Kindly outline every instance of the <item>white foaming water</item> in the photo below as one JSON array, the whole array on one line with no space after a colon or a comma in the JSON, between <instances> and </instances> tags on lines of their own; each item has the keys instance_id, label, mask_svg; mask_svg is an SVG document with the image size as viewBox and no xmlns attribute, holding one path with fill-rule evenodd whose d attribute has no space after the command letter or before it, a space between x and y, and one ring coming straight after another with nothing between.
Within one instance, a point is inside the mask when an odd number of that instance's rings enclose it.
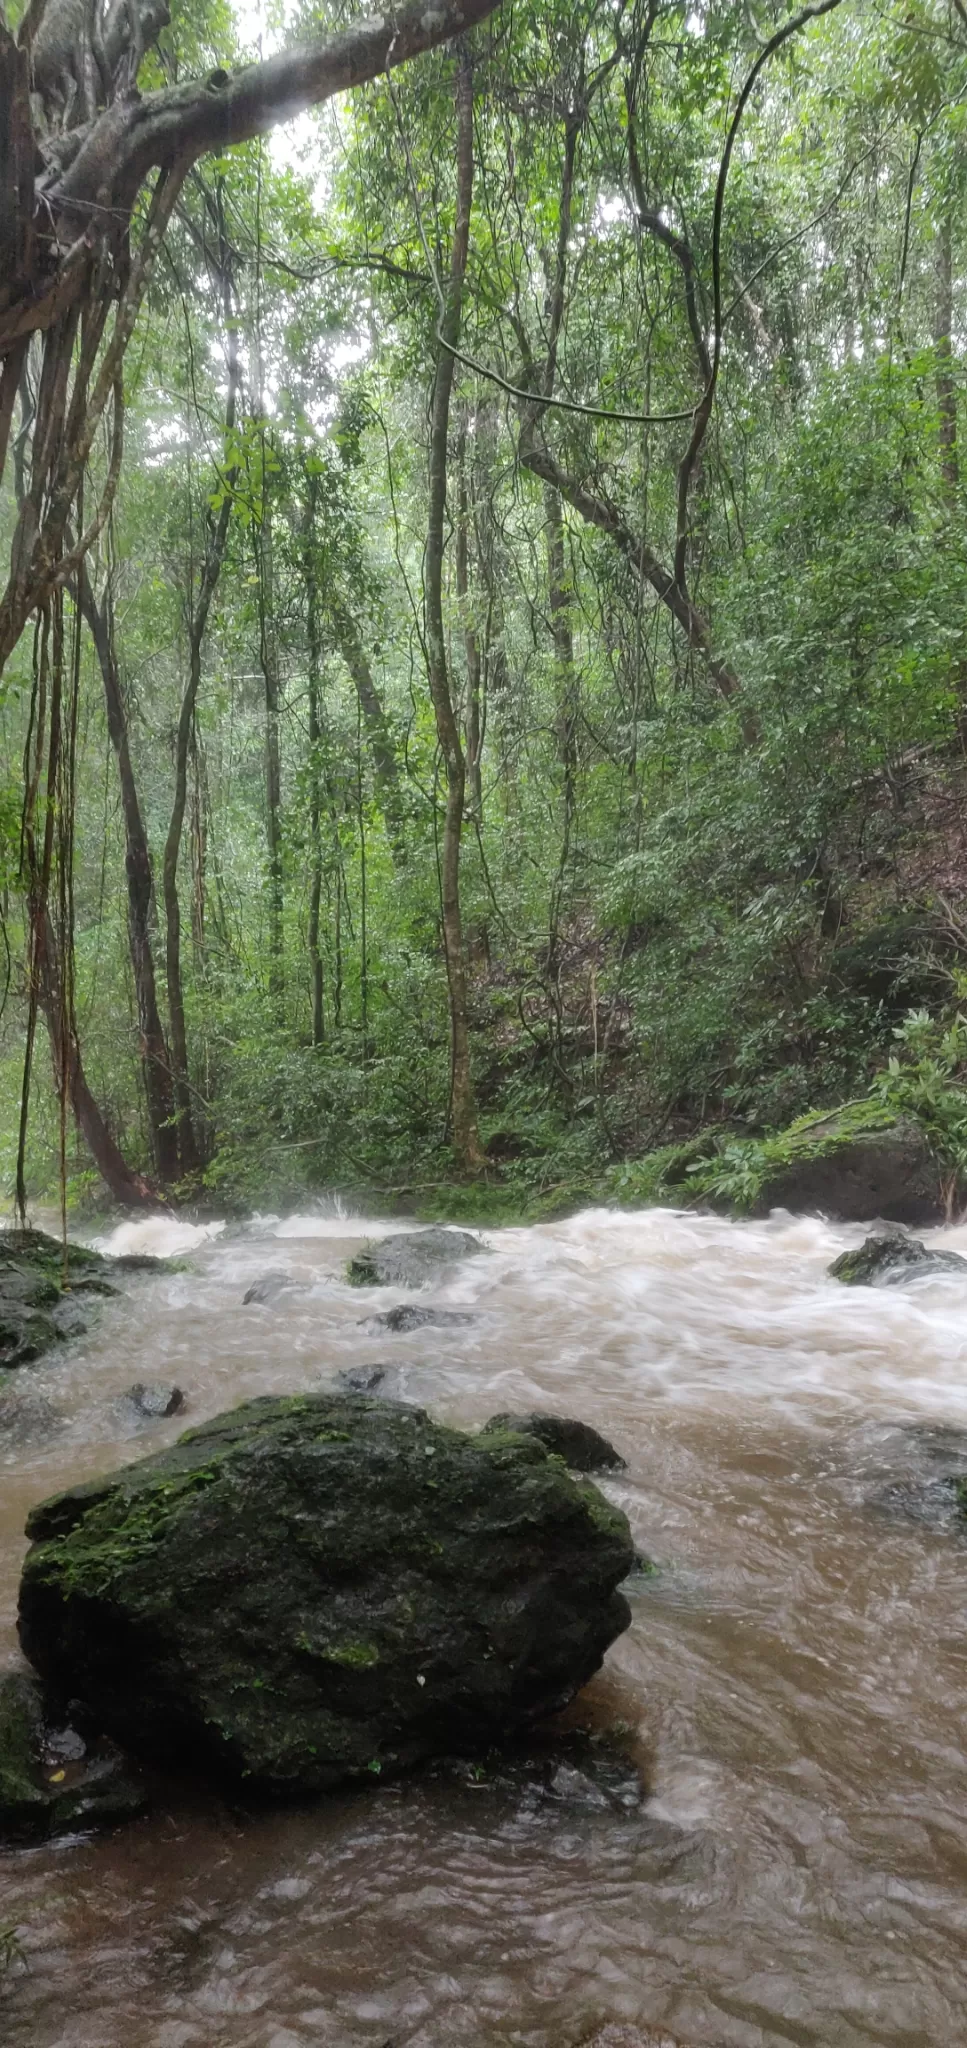
<instances>
[{"instance_id":1,"label":"white foaming water","mask_svg":"<svg viewBox=\"0 0 967 2048\"><path fill-rule=\"evenodd\" d=\"M898 1516L893 1495L930 1487L939 1453L967 1450L967 1270L925 1275L903 1285L845 1289L827 1276L829 1262L868 1233L780 1213L751 1224L674 1211L589 1211L564 1223L480 1233L488 1251L449 1270L423 1294L349 1287L344 1264L358 1243L415 1225L349 1216L333 1212L259 1218L239 1229L158 1219L123 1226L101 1241L105 1250L178 1252L181 1269L128 1276L82 1338L17 1375L0 1422L0 1667L17 1657L12 1623L26 1509L46 1493L173 1441L182 1428L251 1396L331 1385L345 1367L386 1364L386 1390L467 1427L502 1409L549 1408L594 1422L627 1458L627 1470L603 1483L660 1571L631 1585L633 1620L586 1698L592 1719L630 1723L648 1760L652 1799L639 1816L509 1803L483 1785L464 1792L424 1783L251 1820L176 1800L129 1832L0 1861L0 1923L19 1923L31 1971L10 1981L0 2026L5 2048L404 2048L574 2048L601 2027L664 2028L689 2048L948 2048L967 2040L963 1939L967 1921L967 1759L964 1754L966 1546L951 1512L938 1524ZM123 1398L133 1379L177 1380L188 1400L185 1418L144 1426ZM412 1300L467 1311L468 1324L390 1333L377 1318ZM292 1283L262 1305L242 1298L269 1271ZM967 1225L926 1234L928 1243L967 1253Z\"/></svg>"},{"instance_id":2,"label":"white foaming water","mask_svg":"<svg viewBox=\"0 0 967 2048\"><path fill-rule=\"evenodd\" d=\"M222 1234L227 1227L224 1220L195 1225L173 1217L158 1215L150 1218L122 1223L106 1235L94 1237L91 1241L95 1249L114 1257L138 1255L167 1259L193 1251Z\"/></svg>"}]
</instances>

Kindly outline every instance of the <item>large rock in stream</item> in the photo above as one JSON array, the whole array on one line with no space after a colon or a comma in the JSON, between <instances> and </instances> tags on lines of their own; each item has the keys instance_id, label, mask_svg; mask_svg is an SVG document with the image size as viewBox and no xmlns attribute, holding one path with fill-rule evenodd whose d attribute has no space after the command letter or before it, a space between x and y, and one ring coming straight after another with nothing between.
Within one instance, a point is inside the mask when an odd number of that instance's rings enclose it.
<instances>
[{"instance_id":1,"label":"large rock in stream","mask_svg":"<svg viewBox=\"0 0 967 2048\"><path fill-rule=\"evenodd\" d=\"M416 1232L400 1233L369 1242L347 1264L347 1278L355 1286L400 1285L410 1287L421 1287L448 1266L484 1252L486 1248L479 1238L462 1230L440 1226Z\"/></svg>"},{"instance_id":2,"label":"large rock in stream","mask_svg":"<svg viewBox=\"0 0 967 2048\"><path fill-rule=\"evenodd\" d=\"M56 1343L85 1331L85 1324L78 1297L113 1296L117 1291L112 1276L125 1271L158 1268L159 1261L145 1257L110 1258L84 1247L68 1244L66 1251L59 1240L34 1229L0 1230L0 1368L9 1369L34 1361Z\"/></svg>"},{"instance_id":3,"label":"large rock in stream","mask_svg":"<svg viewBox=\"0 0 967 2048\"><path fill-rule=\"evenodd\" d=\"M887 1235L874 1235L867 1238L861 1247L842 1253L828 1268L829 1275L845 1285L898 1285L927 1274L942 1272L958 1272L967 1278L967 1258L949 1251L928 1249L921 1242L898 1232Z\"/></svg>"},{"instance_id":4,"label":"large rock in stream","mask_svg":"<svg viewBox=\"0 0 967 2048\"><path fill-rule=\"evenodd\" d=\"M914 1122L871 1110L869 1127L863 1129L855 1111L845 1109L805 1120L783 1136L784 1156L768 1166L751 1213L764 1216L777 1206L796 1212L818 1212L839 1220L862 1222L880 1219L906 1225L921 1226L946 1220L940 1168L921 1129Z\"/></svg>"},{"instance_id":5,"label":"large rock in stream","mask_svg":"<svg viewBox=\"0 0 967 2048\"><path fill-rule=\"evenodd\" d=\"M627 1522L589 1482L577 1482L535 1438L494 1432L473 1436L436 1424L420 1409L331 1392L251 1402L184 1435L173 1448L62 1494L32 1511L20 1599L21 1646L52 1693L78 1700L90 1722L141 1757L242 1779L276 1792L312 1790L403 1769L430 1755L489 1747L566 1703L592 1675L631 1613L617 1586L633 1567L634 1551Z\"/></svg>"}]
</instances>

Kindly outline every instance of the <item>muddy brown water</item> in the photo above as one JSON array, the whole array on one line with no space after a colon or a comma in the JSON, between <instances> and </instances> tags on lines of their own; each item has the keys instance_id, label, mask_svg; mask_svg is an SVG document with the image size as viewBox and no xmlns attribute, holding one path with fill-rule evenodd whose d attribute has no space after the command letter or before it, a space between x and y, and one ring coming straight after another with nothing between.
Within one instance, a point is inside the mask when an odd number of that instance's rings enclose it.
<instances>
[{"instance_id":1,"label":"muddy brown water","mask_svg":"<svg viewBox=\"0 0 967 2048\"><path fill-rule=\"evenodd\" d=\"M638 1813L532 1801L487 1783L412 1782L255 1818L176 1793L129 1830L0 1857L0 1925L16 1924L26 1961L0 1992L3 2048L478 2048L571 2048L603 2028L657 2028L697 2048L960 2048L967 2043L967 1543L953 1529L886 1516L875 1496L917 1453L916 1425L967 1427L967 1277L947 1273L901 1289L843 1290L824 1276L829 1259L864 1233L781 1215L753 1225L654 1211L586 1215L554 1226L487 1234L492 1256L467 1263L426 1298L474 1313L469 1325L399 1335L361 1330L358 1318L407 1298L397 1289L362 1296L342 1281L344 1260L377 1225L326 1215L272 1219L212 1238L171 1223L126 1225L107 1248L186 1251L187 1269L133 1279L84 1340L20 1375L0 1443L0 1670L18 1659L13 1621L26 1510L44 1494L172 1440L182 1427L257 1393L312 1388L350 1363L391 1362L402 1394L456 1424L476 1425L496 1410L541 1405L593 1421L628 1457L628 1472L604 1483L661 1571L632 1591L634 1619L584 1703L596 1723L629 1722L648 1765L650 1796ZM189 1398L186 1416L136 1428L120 1397L134 1379L177 1380ZM270 1268L302 1283L267 1307L241 1306L245 1288ZM967 1252L967 1228L929 1237Z\"/></svg>"}]
</instances>

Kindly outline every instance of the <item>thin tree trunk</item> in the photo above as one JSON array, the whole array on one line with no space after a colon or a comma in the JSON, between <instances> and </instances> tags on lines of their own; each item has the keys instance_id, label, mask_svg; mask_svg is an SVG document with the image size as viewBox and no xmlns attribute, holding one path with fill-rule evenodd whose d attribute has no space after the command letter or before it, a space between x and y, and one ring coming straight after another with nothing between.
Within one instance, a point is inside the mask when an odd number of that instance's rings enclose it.
<instances>
[{"instance_id":1,"label":"thin tree trunk","mask_svg":"<svg viewBox=\"0 0 967 2048\"><path fill-rule=\"evenodd\" d=\"M351 615L338 605L331 605L330 612L333 629L339 649L355 688L369 747L389 838L395 861L400 864L406 860L406 851L398 764L383 704L366 654Z\"/></svg>"},{"instance_id":2,"label":"thin tree trunk","mask_svg":"<svg viewBox=\"0 0 967 2048\"><path fill-rule=\"evenodd\" d=\"M483 736L482 725L482 664L477 634L471 617L470 594L470 530L469 481L467 472L466 427L463 423L458 441L457 460L459 482L456 545L456 593L462 621L467 681L467 694L465 718L467 767L472 812L478 823L482 820L482 792L481 757Z\"/></svg>"},{"instance_id":3,"label":"thin tree trunk","mask_svg":"<svg viewBox=\"0 0 967 2048\"><path fill-rule=\"evenodd\" d=\"M109 736L118 767L124 825L129 945L139 1021L140 1053L151 1141L157 1172L163 1184L172 1184L179 1176L179 1156L168 1048L158 1005L152 936L154 917L154 884L149 846L130 751L126 709L116 657L112 592L109 582L99 608L84 560L78 569L77 592L80 608L90 630L103 680Z\"/></svg>"},{"instance_id":4,"label":"thin tree trunk","mask_svg":"<svg viewBox=\"0 0 967 2048\"><path fill-rule=\"evenodd\" d=\"M320 785L321 763L319 590L315 527L318 501L318 481L314 474L308 476L308 500L304 532L303 571L306 587L308 673L309 819L310 880L308 922L308 945L311 981L312 1044L319 1047L324 1041L324 996L323 965L320 941L320 913L322 882L322 858Z\"/></svg>"},{"instance_id":5,"label":"thin tree trunk","mask_svg":"<svg viewBox=\"0 0 967 2048\"><path fill-rule=\"evenodd\" d=\"M201 677L201 654L211 604L224 560L238 471L234 463L222 478L222 497L217 516L206 513L207 539L201 574L189 623L189 675L180 710L175 749L175 777L171 817L164 850L163 875L166 933L166 965L170 1027L170 1047L182 1174L197 1174L201 1161L193 1118L181 957L181 916L178 889L178 869L186 804L189 752ZM227 245L221 236L223 306L227 337L228 388L226 402L226 441L235 427L240 374L237 329L233 316L226 259Z\"/></svg>"},{"instance_id":6,"label":"thin tree trunk","mask_svg":"<svg viewBox=\"0 0 967 2048\"><path fill-rule=\"evenodd\" d=\"M938 232L936 267L936 293L934 311L934 332L941 474L946 502L952 511L956 506L959 493L959 464L956 393L952 353L953 307L953 253L952 208L949 197L945 200Z\"/></svg>"},{"instance_id":7,"label":"thin tree trunk","mask_svg":"<svg viewBox=\"0 0 967 2048\"><path fill-rule=\"evenodd\" d=\"M51 919L44 916L41 955L37 962L38 998L48 1029L56 1079L65 1075L75 1119L98 1170L114 1198L123 1206L158 1211L159 1195L143 1177L130 1168L108 1128L85 1077L76 1026L71 1015L65 1022L61 966Z\"/></svg>"},{"instance_id":8,"label":"thin tree trunk","mask_svg":"<svg viewBox=\"0 0 967 2048\"><path fill-rule=\"evenodd\" d=\"M259 654L264 683L265 709L265 783L268 899L269 994L276 1006L281 1005L284 991L283 931L284 911L281 825L281 774L279 726L281 689L278 639L275 620L275 591L272 505L264 482L264 450L262 513L257 542L257 564L259 580Z\"/></svg>"},{"instance_id":9,"label":"thin tree trunk","mask_svg":"<svg viewBox=\"0 0 967 2048\"><path fill-rule=\"evenodd\" d=\"M550 486L545 486L545 499L548 599L554 654L555 706L559 753L563 772L563 823L560 856L551 894L548 941L547 974L556 1027L557 1065L563 1080L568 1081L564 1059L560 945L560 919L566 878L570 859L575 806L577 757L574 646L571 619L571 593L566 558L565 532L560 494Z\"/></svg>"},{"instance_id":10,"label":"thin tree trunk","mask_svg":"<svg viewBox=\"0 0 967 2048\"><path fill-rule=\"evenodd\" d=\"M486 1164L479 1140L470 1053L467 972L459 888L461 837L465 803L466 767L450 682L443 615L443 572L446 516L448 436L454 365L452 350L459 342L463 291L468 254L473 177L473 82L469 50L462 43L457 57L457 205L447 298L441 324L442 344L438 350L430 413L428 529L424 563L424 617L429 687L446 774L447 796L441 859L442 912L451 1027L451 1117L454 1147L461 1164L474 1171Z\"/></svg>"}]
</instances>

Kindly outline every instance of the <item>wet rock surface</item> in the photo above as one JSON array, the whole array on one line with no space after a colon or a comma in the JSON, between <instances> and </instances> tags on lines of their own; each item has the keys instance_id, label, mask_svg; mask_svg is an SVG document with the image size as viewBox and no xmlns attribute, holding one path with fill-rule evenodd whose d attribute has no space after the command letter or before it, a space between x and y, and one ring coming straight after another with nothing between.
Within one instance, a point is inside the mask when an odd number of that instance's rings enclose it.
<instances>
[{"instance_id":1,"label":"wet rock surface","mask_svg":"<svg viewBox=\"0 0 967 2048\"><path fill-rule=\"evenodd\" d=\"M396 1398L399 1388L399 1376L395 1368L378 1363L342 1369L336 1375L336 1385L341 1391L372 1396L379 1395L383 1398Z\"/></svg>"},{"instance_id":2,"label":"wet rock surface","mask_svg":"<svg viewBox=\"0 0 967 2048\"><path fill-rule=\"evenodd\" d=\"M846 1488L851 1499L876 1513L967 1539L967 1430L944 1424L918 1423L875 1427L861 1432L858 1447L849 1453L854 1469Z\"/></svg>"},{"instance_id":3,"label":"wet rock surface","mask_svg":"<svg viewBox=\"0 0 967 2048\"><path fill-rule=\"evenodd\" d=\"M795 1212L821 1213L837 1220L859 1222L884 1220L913 1226L944 1222L945 1216L938 1165L921 1130L914 1124L901 1119L888 1127L850 1132L835 1112L800 1135L796 1156L769 1174L751 1213L762 1217L778 1206Z\"/></svg>"},{"instance_id":4,"label":"wet rock surface","mask_svg":"<svg viewBox=\"0 0 967 2048\"><path fill-rule=\"evenodd\" d=\"M673 2036L662 2029L642 2029L638 2026L621 2023L610 2023L583 2041L580 2048L690 2048L679 2036Z\"/></svg>"},{"instance_id":5,"label":"wet rock surface","mask_svg":"<svg viewBox=\"0 0 967 2048\"><path fill-rule=\"evenodd\" d=\"M270 1305L284 1293L292 1290L298 1285L287 1272L280 1270L271 1270L261 1277L249 1287L243 1297L243 1305Z\"/></svg>"},{"instance_id":6,"label":"wet rock surface","mask_svg":"<svg viewBox=\"0 0 967 2048\"><path fill-rule=\"evenodd\" d=\"M398 1285L419 1288L446 1267L485 1252L486 1247L478 1237L461 1230L437 1227L421 1231L388 1236L367 1244L347 1264L347 1278L356 1286Z\"/></svg>"},{"instance_id":7,"label":"wet rock surface","mask_svg":"<svg viewBox=\"0 0 967 2048\"><path fill-rule=\"evenodd\" d=\"M589 1483L574 1481L535 1438L467 1434L435 1424L424 1412L346 1393L255 1400L187 1434L163 1453L55 1497L32 1513L19 1601L22 1648L51 1692L80 1701L87 1719L135 1754L276 1792L296 1793L397 1772L428 1756L490 1748L565 1703L590 1677L631 1614L618 1586L635 1557L627 1522Z\"/></svg>"},{"instance_id":8,"label":"wet rock surface","mask_svg":"<svg viewBox=\"0 0 967 2048\"><path fill-rule=\"evenodd\" d=\"M145 1383L137 1382L127 1391L126 1399L139 1417L148 1420L164 1419L184 1411L186 1404L185 1395L179 1387L158 1382Z\"/></svg>"},{"instance_id":9,"label":"wet rock surface","mask_svg":"<svg viewBox=\"0 0 967 2048\"><path fill-rule=\"evenodd\" d=\"M36 1360L57 1343L84 1332L87 1318L77 1296L114 1296L114 1276L125 1271L157 1268L159 1262L149 1258L110 1259L80 1246L68 1245L66 1259L60 1241L34 1229L0 1231L0 1368L11 1369Z\"/></svg>"},{"instance_id":10,"label":"wet rock surface","mask_svg":"<svg viewBox=\"0 0 967 2048\"><path fill-rule=\"evenodd\" d=\"M899 1232L869 1236L860 1248L842 1253L828 1268L829 1275L846 1285L900 1284L931 1272L958 1272L967 1278L967 1258L949 1251L929 1250L919 1241Z\"/></svg>"},{"instance_id":11,"label":"wet rock surface","mask_svg":"<svg viewBox=\"0 0 967 2048\"><path fill-rule=\"evenodd\" d=\"M648 1794L639 1766L618 1741L609 1734L592 1736L580 1731L573 1731L475 1760L445 1759L438 1768L440 1775L502 1800L510 1800L520 1813L559 1810L573 1815L606 1813L624 1816L640 1816Z\"/></svg>"},{"instance_id":12,"label":"wet rock surface","mask_svg":"<svg viewBox=\"0 0 967 2048\"><path fill-rule=\"evenodd\" d=\"M535 1438L551 1453L561 1458L573 1472L590 1473L625 1469L626 1462L609 1442L593 1427L579 1420L540 1411L525 1413L500 1413L490 1418L484 1426L486 1432L510 1432Z\"/></svg>"},{"instance_id":13,"label":"wet rock surface","mask_svg":"<svg viewBox=\"0 0 967 2048\"><path fill-rule=\"evenodd\" d=\"M29 1674L12 1673L0 1680L0 1841L22 1846L54 1835L95 1826L109 1826L135 1817L146 1805L144 1787L114 1745L104 1739L89 1743L74 1727L48 1718L39 1686Z\"/></svg>"},{"instance_id":14,"label":"wet rock surface","mask_svg":"<svg viewBox=\"0 0 967 2048\"><path fill-rule=\"evenodd\" d=\"M440 1327L451 1328L470 1325L475 1319L472 1314L459 1311L417 1306L412 1304L401 1304L390 1310L362 1319L362 1326L374 1331L385 1330L397 1333L404 1333L427 1327Z\"/></svg>"}]
</instances>

